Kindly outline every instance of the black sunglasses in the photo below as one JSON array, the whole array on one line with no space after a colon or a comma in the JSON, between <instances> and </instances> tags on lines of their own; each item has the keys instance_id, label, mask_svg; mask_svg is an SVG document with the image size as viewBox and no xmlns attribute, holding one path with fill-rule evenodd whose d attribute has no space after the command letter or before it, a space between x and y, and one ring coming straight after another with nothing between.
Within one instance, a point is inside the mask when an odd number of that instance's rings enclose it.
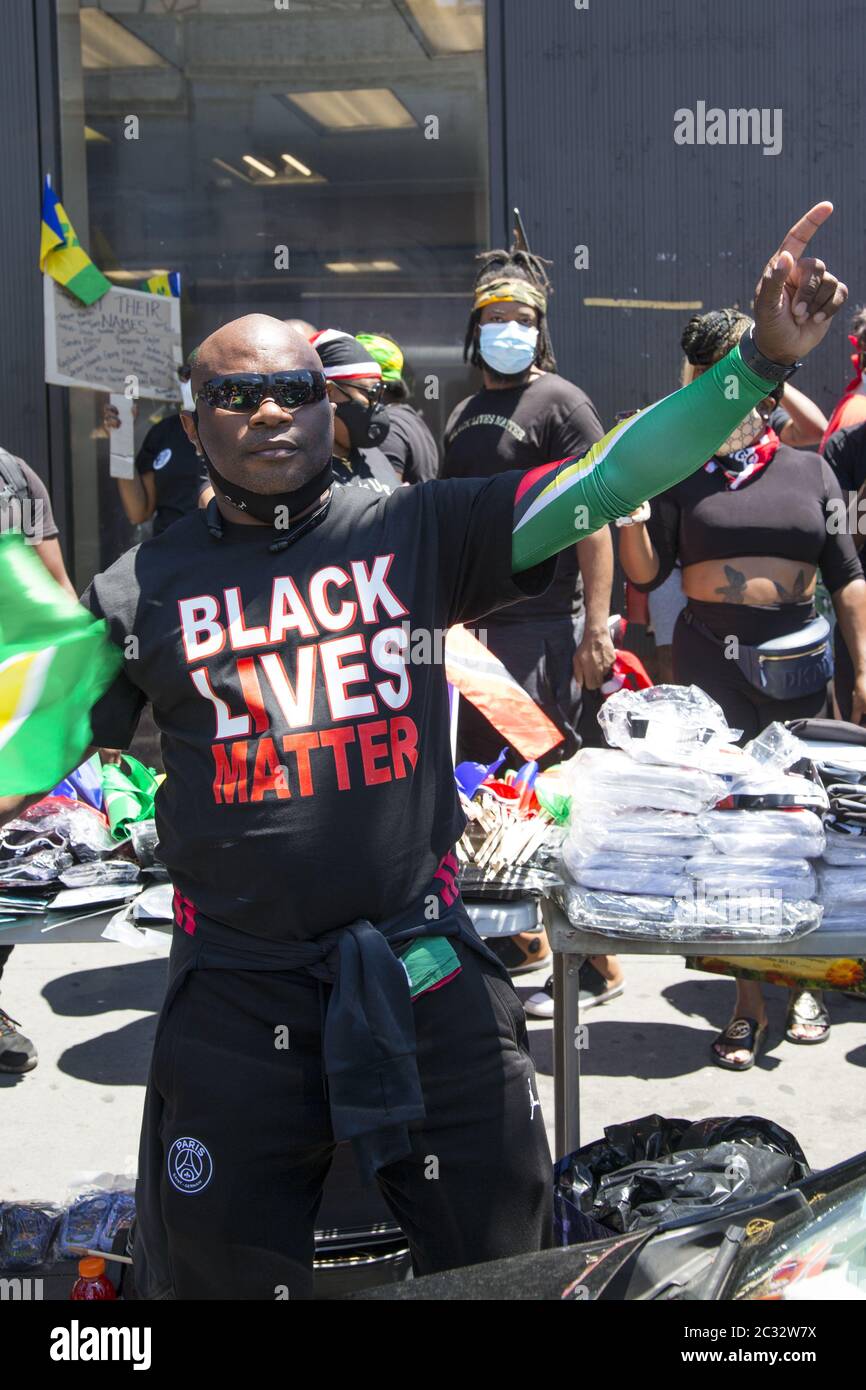
<instances>
[{"instance_id":1,"label":"black sunglasses","mask_svg":"<svg viewBox=\"0 0 866 1390\"><path fill-rule=\"evenodd\" d=\"M264 398L273 398L281 407L292 409L326 398L326 381L323 372L303 369L266 374L240 373L211 378L202 385L196 395L196 400L203 399L208 406L238 412L246 412L256 409Z\"/></svg>"},{"instance_id":2,"label":"black sunglasses","mask_svg":"<svg viewBox=\"0 0 866 1390\"><path fill-rule=\"evenodd\" d=\"M372 388L363 387L354 382L350 383L352 389L362 394L366 398L369 408L381 402L384 392L384 382L379 382ZM341 392L350 399L354 399L345 385L340 380L333 380L332 384L338 387Z\"/></svg>"}]
</instances>

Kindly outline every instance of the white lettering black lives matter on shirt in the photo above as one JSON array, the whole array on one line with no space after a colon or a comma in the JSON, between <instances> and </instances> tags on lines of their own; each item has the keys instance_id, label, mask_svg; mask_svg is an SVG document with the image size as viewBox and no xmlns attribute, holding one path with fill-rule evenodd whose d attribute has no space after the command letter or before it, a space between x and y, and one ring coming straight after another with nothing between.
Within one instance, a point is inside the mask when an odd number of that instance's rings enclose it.
<instances>
[{"instance_id":1,"label":"white lettering black lives matter on shirt","mask_svg":"<svg viewBox=\"0 0 866 1390\"><path fill-rule=\"evenodd\" d=\"M335 488L326 520L287 548L272 554L268 546L279 533L265 528L226 524L222 541L213 539L200 516L190 516L124 556L94 581L82 601L108 620L113 639L130 654L123 672L93 711L93 737L102 746L128 747L144 703L150 700L160 733L167 778L156 799L160 850L176 885L205 913L255 935L303 939L363 917L376 922L423 894L442 856L463 831L450 757L447 687L443 665L408 661L409 633L440 630L542 589L552 576L552 561L515 579L511 574L511 527L516 474L487 480L454 480L399 488L389 496L355 487Z\"/></svg>"}]
</instances>

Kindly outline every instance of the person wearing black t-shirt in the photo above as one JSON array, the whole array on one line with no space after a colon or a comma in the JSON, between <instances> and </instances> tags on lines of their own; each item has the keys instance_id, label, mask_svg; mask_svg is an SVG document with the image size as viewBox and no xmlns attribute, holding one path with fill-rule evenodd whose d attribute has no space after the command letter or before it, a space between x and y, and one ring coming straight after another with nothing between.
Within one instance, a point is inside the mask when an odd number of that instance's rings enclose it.
<instances>
[{"instance_id":1,"label":"person wearing black t-shirt","mask_svg":"<svg viewBox=\"0 0 866 1390\"><path fill-rule=\"evenodd\" d=\"M266 1299L310 1296L316 1213L336 1142L351 1140L365 1177L374 1178L408 1236L416 1272L425 1273L543 1248L552 1242L550 1159L522 1011L510 979L474 931L461 899L453 847L465 829L450 756L448 694L444 665L407 647L413 632L435 633L545 589L558 552L691 473L762 396L823 338L847 291L804 247L832 209L823 203L792 228L762 276L756 331L704 377L607 435L588 456L485 479L439 480L382 494L364 487L332 487L332 410L320 361L308 344L276 320L257 314L226 325L200 346L193 373L196 411L184 417L216 492L209 507L132 550L95 578L82 600L124 650L124 668L90 712L94 738L126 747L148 701L161 730L167 774L155 800L160 849L176 891L168 990L157 1027L142 1126L134 1254L137 1295L145 1299ZM41 794L29 786L24 795L0 797L0 822Z\"/></svg>"},{"instance_id":2,"label":"person wearing black t-shirt","mask_svg":"<svg viewBox=\"0 0 866 1390\"><path fill-rule=\"evenodd\" d=\"M775 656L771 648L754 664L755 649L775 639L789 638L788 652L809 652L828 640L817 619L814 600L818 570L831 595L840 626L857 654L854 701L856 719L866 713L866 586L851 537L832 523L842 504L841 490L828 464L820 457L782 444L769 424L775 396L767 395L699 471L652 500L649 520L640 515L620 531L620 559L626 574L640 591L660 586L679 562L687 601L673 632L673 677L678 684L699 686L719 704L729 725L749 740L774 722L821 715L827 704L827 672L806 655L797 661L803 674L790 682L796 692L784 699L766 692L764 663ZM713 1059L722 1068L740 1071L753 1065L766 1039L767 1015L759 980L738 977L734 1017L712 1044ZM752 320L738 310L726 309L693 317L683 331L682 346L694 379L713 367L751 327ZM829 1017L818 992L791 991L786 1036L794 1043L815 1044L829 1036ZM739 966L729 964L727 973L738 974Z\"/></svg>"},{"instance_id":3,"label":"person wearing black t-shirt","mask_svg":"<svg viewBox=\"0 0 866 1390\"><path fill-rule=\"evenodd\" d=\"M402 350L394 340L382 334L360 333L357 338L381 366L384 388L384 401L388 409L390 428L383 444L383 450L402 482L412 484L437 478L439 471L439 461L437 445L423 415L410 404L410 385L405 378L405 364Z\"/></svg>"},{"instance_id":4,"label":"person wearing black t-shirt","mask_svg":"<svg viewBox=\"0 0 866 1390\"><path fill-rule=\"evenodd\" d=\"M488 252L478 276L463 356L482 371L482 389L459 404L450 415L444 432L443 478L489 477L508 471L526 471L559 458L583 454L604 434L594 406L584 391L557 375L546 316L549 285L542 260L523 251ZM581 745L582 688L597 692L613 662L614 652L608 629L614 553L607 526L560 554L554 584L543 596L487 617L480 624L489 647L564 735L563 742L546 757L548 763L570 756ZM496 758L504 739L472 705L462 702L458 734L459 757L486 763ZM597 698L586 703L597 711Z\"/></svg>"},{"instance_id":5,"label":"person wearing black t-shirt","mask_svg":"<svg viewBox=\"0 0 866 1390\"><path fill-rule=\"evenodd\" d=\"M390 413L383 403L383 381L380 365L355 337L341 330L325 329L313 334L309 341L319 356L328 384L328 395L335 406L333 474L336 484L389 493L400 485L400 480L381 446L388 436L390 425Z\"/></svg>"},{"instance_id":6,"label":"person wearing black t-shirt","mask_svg":"<svg viewBox=\"0 0 866 1390\"><path fill-rule=\"evenodd\" d=\"M212 494L206 471L184 429L179 412L173 412L152 426L148 431L135 458L135 477L116 479L123 508L130 525L140 525L153 518L153 535L160 535L171 525L209 500ZM181 410L192 409L189 364L178 368L182 397ZM108 430L118 428L119 421L116 409L108 403L103 409L103 423Z\"/></svg>"},{"instance_id":7,"label":"person wearing black t-shirt","mask_svg":"<svg viewBox=\"0 0 866 1390\"><path fill-rule=\"evenodd\" d=\"M866 421L856 425L839 429L828 440L824 449L824 457L832 469L842 492L844 507L835 520L835 526L851 535L862 566L863 562L862 548L866 537ZM834 692L841 718L851 721L854 684L854 668L849 650L838 624L834 631Z\"/></svg>"}]
</instances>

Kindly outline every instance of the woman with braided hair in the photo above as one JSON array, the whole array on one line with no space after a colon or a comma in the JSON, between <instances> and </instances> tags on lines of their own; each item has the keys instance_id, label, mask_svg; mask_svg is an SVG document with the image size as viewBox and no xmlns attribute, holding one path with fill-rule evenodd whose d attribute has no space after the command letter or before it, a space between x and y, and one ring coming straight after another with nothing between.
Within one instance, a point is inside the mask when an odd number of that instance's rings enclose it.
<instances>
[{"instance_id":1,"label":"woman with braided hair","mask_svg":"<svg viewBox=\"0 0 866 1390\"><path fill-rule=\"evenodd\" d=\"M720 705L729 724L749 740L773 722L820 715L825 711L832 660L829 624L816 614L814 601L818 569L832 597L839 625L855 658L854 720L866 715L866 590L852 538L828 522L841 505L841 490L828 464L817 454L796 451L781 441L774 427L778 388L758 403L699 471L646 504L620 530L620 560L635 587L648 592L661 585L679 562L686 602L673 631L672 664L675 683L700 686ZM752 327L752 319L735 309L722 309L691 318L682 335L684 386L714 368ZM738 978L734 1017L713 1044L713 1059L722 1067L741 1071L753 1065L766 1038L767 1016L759 980ZM792 1043L816 1044L829 1037L829 1018L819 994L792 991L785 1034Z\"/></svg>"}]
</instances>

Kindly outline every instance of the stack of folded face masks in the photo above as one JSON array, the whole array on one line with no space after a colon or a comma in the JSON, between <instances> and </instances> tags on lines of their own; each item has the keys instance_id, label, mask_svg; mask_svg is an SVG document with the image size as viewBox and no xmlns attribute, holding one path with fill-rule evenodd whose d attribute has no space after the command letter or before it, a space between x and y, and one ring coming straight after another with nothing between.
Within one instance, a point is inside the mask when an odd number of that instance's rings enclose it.
<instances>
[{"instance_id":1,"label":"stack of folded face masks","mask_svg":"<svg viewBox=\"0 0 866 1390\"><path fill-rule=\"evenodd\" d=\"M789 772L789 766L804 767L801 744L784 730L745 749L735 748L719 707L696 688L655 687L647 692L623 692L607 701L605 711L620 701L629 707L599 720L622 744L620 748L583 750L570 762L571 817L562 848L563 884L556 894L573 924L612 935L681 940L787 940L816 928L822 919L812 861L824 851L824 833L818 811L827 805L824 789L803 771ZM661 761L669 755L685 762ZM665 690L675 691L668 704Z\"/></svg>"}]
</instances>

